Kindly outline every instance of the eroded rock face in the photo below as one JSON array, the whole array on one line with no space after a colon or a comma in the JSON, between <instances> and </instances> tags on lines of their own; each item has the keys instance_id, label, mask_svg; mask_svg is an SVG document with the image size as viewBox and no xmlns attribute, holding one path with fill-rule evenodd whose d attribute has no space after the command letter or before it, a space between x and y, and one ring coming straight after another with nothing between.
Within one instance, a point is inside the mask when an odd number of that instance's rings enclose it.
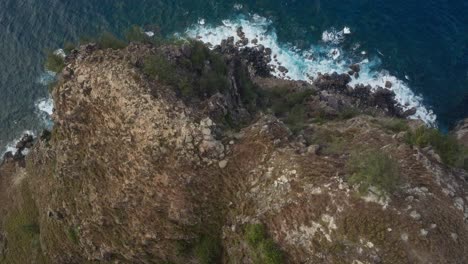
<instances>
[{"instance_id":1,"label":"eroded rock face","mask_svg":"<svg viewBox=\"0 0 468 264\"><path fill-rule=\"evenodd\" d=\"M236 85L194 104L179 97L173 87L144 75L139 67L147 55L160 52L175 60L192 52L185 48L164 47L159 50L150 46L132 45L121 51L102 50L88 44L67 58L68 74L53 91L56 110L54 116L55 126L50 136L39 139L28 158L26 169L16 170L14 163L0 169L0 202L10 201L5 194L19 193L18 182L27 183L37 209L41 248L51 263L84 263L88 261L118 263L200 263L198 245L219 244L221 251L216 263L254 263L258 252L250 246L244 230L248 225L260 223L265 227L268 235L283 253L285 263L467 263L468 233L468 172L446 167L427 151L411 147L405 143L404 132L394 133L380 124L390 116L397 115L391 107L393 95L384 89L371 96L369 86L348 90L349 75L327 75L318 79L315 86L306 83L255 77L255 84L267 91L277 86L287 86L292 91L314 90L305 101L306 113L310 115L324 111L334 117L348 107L379 108L382 115L378 117L363 116L320 123L307 123L304 128L295 134L277 117L261 111L246 110ZM347 168L350 154L368 147L386 153L397 161L400 172L399 189L387 195L378 196L375 188L365 195L348 182L350 174ZM219 49L229 53L227 63L235 61L250 67L251 76L259 72L255 58L264 57L265 51L256 50L251 56L237 55L231 50L232 40L228 40ZM246 117L230 121L235 128L217 122L229 112ZM2 252L2 233L0 228L0 257ZM206 243L206 237L216 238Z\"/></svg>"},{"instance_id":2,"label":"eroded rock face","mask_svg":"<svg viewBox=\"0 0 468 264\"><path fill-rule=\"evenodd\" d=\"M467 147L468 147L468 119L466 119L459 122L459 123L454 130L454 132L458 140Z\"/></svg>"}]
</instances>

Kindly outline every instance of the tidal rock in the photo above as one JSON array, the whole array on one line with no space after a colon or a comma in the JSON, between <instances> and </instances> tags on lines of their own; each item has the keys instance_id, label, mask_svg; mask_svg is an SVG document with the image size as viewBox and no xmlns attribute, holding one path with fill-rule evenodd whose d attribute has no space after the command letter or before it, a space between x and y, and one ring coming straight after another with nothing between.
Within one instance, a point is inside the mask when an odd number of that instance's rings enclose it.
<instances>
[{"instance_id":1,"label":"tidal rock","mask_svg":"<svg viewBox=\"0 0 468 264\"><path fill-rule=\"evenodd\" d=\"M288 73L288 69L287 68L283 66L279 66L278 69L280 72L284 73Z\"/></svg>"},{"instance_id":2,"label":"tidal rock","mask_svg":"<svg viewBox=\"0 0 468 264\"><path fill-rule=\"evenodd\" d=\"M385 84L385 88L386 88L390 89L392 86L393 85L392 82L388 81L386 81Z\"/></svg>"},{"instance_id":3,"label":"tidal rock","mask_svg":"<svg viewBox=\"0 0 468 264\"><path fill-rule=\"evenodd\" d=\"M411 108L407 110L402 113L402 117L406 118L415 114L416 114L417 110L414 106L413 108Z\"/></svg>"},{"instance_id":4,"label":"tidal rock","mask_svg":"<svg viewBox=\"0 0 468 264\"><path fill-rule=\"evenodd\" d=\"M356 72L360 72L361 69L359 64L354 64L349 67L352 71Z\"/></svg>"},{"instance_id":5,"label":"tidal rock","mask_svg":"<svg viewBox=\"0 0 468 264\"><path fill-rule=\"evenodd\" d=\"M33 144L34 138L32 135L27 134L26 133L16 145L16 148L20 151L24 150L26 148L31 148Z\"/></svg>"}]
</instances>

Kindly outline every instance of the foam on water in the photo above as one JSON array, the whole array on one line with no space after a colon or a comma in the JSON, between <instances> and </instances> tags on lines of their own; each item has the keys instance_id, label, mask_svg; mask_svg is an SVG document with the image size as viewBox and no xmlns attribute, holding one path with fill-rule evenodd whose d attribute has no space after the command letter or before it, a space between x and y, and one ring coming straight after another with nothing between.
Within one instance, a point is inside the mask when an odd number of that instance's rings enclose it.
<instances>
[{"instance_id":1,"label":"foam on water","mask_svg":"<svg viewBox=\"0 0 468 264\"><path fill-rule=\"evenodd\" d=\"M374 89L385 86L386 81L392 82L391 90L395 92L398 103L406 110L416 107L417 113L409 118L420 119L430 125L435 125L436 115L422 104L422 97L414 94L406 83L379 67L381 63L378 58L367 59L367 51L362 51L356 55L346 53L338 44L344 41L347 35L351 33L350 29L346 27L340 31L332 29L325 31L322 35L322 43L312 45L308 50L300 50L289 44L279 42L277 34L271 27L272 21L257 15L252 15L248 17L239 17L235 19L222 20L222 25L196 24L185 31L187 37L199 39L204 42L214 45L220 44L223 39L233 36L236 43L240 39L237 35L237 28L242 27L246 37L250 40L257 39L259 44L272 49L272 58L277 57L270 64L277 69L281 65L288 69L288 73L282 73L278 71L273 72L274 76L287 79L310 81L320 73L347 73L351 64L357 61L361 66L360 78L352 80L350 85L354 87L358 84L371 85ZM353 49L357 51L361 45L355 44ZM247 47L257 46L250 42Z\"/></svg>"},{"instance_id":2,"label":"foam on water","mask_svg":"<svg viewBox=\"0 0 468 264\"><path fill-rule=\"evenodd\" d=\"M55 80L56 75L57 74L51 71L44 71L37 79L37 83L38 83L42 85L46 86Z\"/></svg>"},{"instance_id":3,"label":"foam on water","mask_svg":"<svg viewBox=\"0 0 468 264\"><path fill-rule=\"evenodd\" d=\"M24 130L21 135L9 143L8 142L7 146L3 149L1 158L8 152L16 153L17 149L16 150L16 145L21 139L25 134L31 135L35 137L35 133L33 131L29 130ZM28 155L26 154L30 151L25 150L27 151L23 151L23 155Z\"/></svg>"},{"instance_id":4,"label":"foam on water","mask_svg":"<svg viewBox=\"0 0 468 264\"><path fill-rule=\"evenodd\" d=\"M53 122L51 118L52 112L53 114L54 105L53 101L51 97L47 97L39 100L35 103L36 111L37 114L42 121L43 121L47 128L52 128L53 124Z\"/></svg>"}]
</instances>

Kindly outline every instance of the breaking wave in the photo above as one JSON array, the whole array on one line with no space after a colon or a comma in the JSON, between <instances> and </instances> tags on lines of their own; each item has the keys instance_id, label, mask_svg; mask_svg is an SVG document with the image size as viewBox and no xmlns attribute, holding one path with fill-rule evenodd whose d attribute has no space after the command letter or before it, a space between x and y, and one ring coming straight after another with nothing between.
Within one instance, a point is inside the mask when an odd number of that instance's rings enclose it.
<instances>
[{"instance_id":1,"label":"breaking wave","mask_svg":"<svg viewBox=\"0 0 468 264\"><path fill-rule=\"evenodd\" d=\"M378 87L385 87L387 80L393 84L390 90L395 92L397 101L405 111L415 107L416 113L409 118L422 120L429 125L435 125L436 115L429 109L424 106L422 97L415 94L405 81L399 79L380 67L381 63L379 58L369 58L366 50L360 50L360 46L357 42L348 54L339 44L345 41L347 35L351 34L351 29L345 26L340 32L332 28L322 33L322 41L305 50L301 50L289 44L280 42L276 33L272 26L272 21L259 15L250 16L240 16L234 19L223 20L220 25L211 25L207 23L198 23L187 29L183 34L188 37L194 38L213 45L220 44L223 39L233 36L235 42L241 39L237 34L237 29L241 26L246 38L250 40L257 39L256 45L249 41L248 47L262 45L272 50L272 60L270 64L277 69L280 65L288 69L287 73L277 71L272 73L276 77L295 80L301 80L311 82L319 73L323 74L335 72L340 73L348 73L350 64L359 63L361 67L360 77L353 79L350 85L354 87L358 84L370 85L374 90Z\"/></svg>"}]
</instances>

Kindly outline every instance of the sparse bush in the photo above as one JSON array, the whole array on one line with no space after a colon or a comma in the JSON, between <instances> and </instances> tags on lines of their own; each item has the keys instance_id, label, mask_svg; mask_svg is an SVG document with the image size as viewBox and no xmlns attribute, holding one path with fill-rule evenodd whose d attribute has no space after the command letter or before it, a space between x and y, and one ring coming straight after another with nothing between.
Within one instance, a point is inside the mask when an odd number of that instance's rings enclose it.
<instances>
[{"instance_id":1,"label":"sparse bush","mask_svg":"<svg viewBox=\"0 0 468 264\"><path fill-rule=\"evenodd\" d=\"M201 42L197 41L193 41L191 44L191 55L190 60L192 64L193 69L201 71L204 67L205 65L205 61L209 59L210 53L209 49Z\"/></svg>"},{"instance_id":2,"label":"sparse bush","mask_svg":"<svg viewBox=\"0 0 468 264\"><path fill-rule=\"evenodd\" d=\"M399 180L399 172L398 163L388 155L380 151L368 151L370 152L358 153L353 153L347 165L351 175L348 180L352 184L359 184L359 191L365 194L368 192L370 187L375 187L379 191L378 195L383 195L386 193L392 193L397 187Z\"/></svg>"},{"instance_id":3,"label":"sparse bush","mask_svg":"<svg viewBox=\"0 0 468 264\"><path fill-rule=\"evenodd\" d=\"M360 113L358 109L352 107L348 107L340 111L338 115L339 119L345 120L353 118L359 115Z\"/></svg>"},{"instance_id":4,"label":"sparse bush","mask_svg":"<svg viewBox=\"0 0 468 264\"><path fill-rule=\"evenodd\" d=\"M125 34L125 38L128 42L145 43L151 43L151 38L145 33L141 27L135 25L126 30Z\"/></svg>"},{"instance_id":5,"label":"sparse bush","mask_svg":"<svg viewBox=\"0 0 468 264\"><path fill-rule=\"evenodd\" d=\"M70 227L67 231L67 236L70 241L74 244L77 245L79 243L78 232L75 227Z\"/></svg>"},{"instance_id":6,"label":"sparse bush","mask_svg":"<svg viewBox=\"0 0 468 264\"><path fill-rule=\"evenodd\" d=\"M285 122L291 130L291 131L296 132L302 129L304 125L308 118L307 113L305 102L307 98L311 96L314 92L313 90L295 91L291 91L286 87L277 87L263 93L266 98L268 108L269 106L273 112L277 117L281 118L285 118Z\"/></svg>"},{"instance_id":7,"label":"sparse bush","mask_svg":"<svg viewBox=\"0 0 468 264\"><path fill-rule=\"evenodd\" d=\"M276 264L283 263L283 255L282 253L272 239L268 237L265 229L262 224L250 224L246 226L244 236L252 252L253 256L251 256L254 263L262 264L265 263L272 264Z\"/></svg>"},{"instance_id":8,"label":"sparse bush","mask_svg":"<svg viewBox=\"0 0 468 264\"><path fill-rule=\"evenodd\" d=\"M395 133L406 131L410 128L409 127L406 120L402 119L398 119L394 118L395 119L385 119L379 120L379 124L385 129Z\"/></svg>"},{"instance_id":9,"label":"sparse bush","mask_svg":"<svg viewBox=\"0 0 468 264\"><path fill-rule=\"evenodd\" d=\"M406 142L411 145L422 147L432 146L439 155L444 163L450 166L454 166L463 168L468 169L468 164L466 164L466 160L468 157L468 152L466 148L460 144L454 136L450 135L445 135L436 129L428 128L424 127L420 127L414 131L409 131L406 136Z\"/></svg>"},{"instance_id":10,"label":"sparse bush","mask_svg":"<svg viewBox=\"0 0 468 264\"><path fill-rule=\"evenodd\" d=\"M305 106L301 104L298 104L293 107L289 112L285 122L294 134L295 133L299 131L303 128L305 124L304 123L307 118L306 109L305 111Z\"/></svg>"},{"instance_id":11,"label":"sparse bush","mask_svg":"<svg viewBox=\"0 0 468 264\"><path fill-rule=\"evenodd\" d=\"M165 83L172 85L177 85L179 80L178 76L177 76L175 67L170 63L167 59L160 55L156 55L150 57L145 60L143 72L153 78L156 78Z\"/></svg>"},{"instance_id":12,"label":"sparse bush","mask_svg":"<svg viewBox=\"0 0 468 264\"><path fill-rule=\"evenodd\" d=\"M200 79L200 87L201 97L205 94L210 95L212 95L219 91L220 92L227 90L229 86L229 83L226 76L224 75L219 74L214 71L210 71L203 74Z\"/></svg>"},{"instance_id":13,"label":"sparse bush","mask_svg":"<svg viewBox=\"0 0 468 264\"><path fill-rule=\"evenodd\" d=\"M64 43L64 48L63 48L65 52L67 55L71 53L72 50L76 49L76 45L73 43L68 41Z\"/></svg>"},{"instance_id":14,"label":"sparse bush","mask_svg":"<svg viewBox=\"0 0 468 264\"><path fill-rule=\"evenodd\" d=\"M126 43L115 36L111 33L109 32L105 32L99 37L98 44L102 49L115 49L113 50L121 49L125 48L127 45L127 43Z\"/></svg>"},{"instance_id":15,"label":"sparse bush","mask_svg":"<svg viewBox=\"0 0 468 264\"><path fill-rule=\"evenodd\" d=\"M178 90L182 96L186 98L190 98L197 95L197 91L194 89L194 85L190 81L186 75L179 74L176 67L169 61L161 55L155 55L146 59L144 65L143 69L144 73L151 77L151 78L155 78L164 83L172 86ZM208 82L206 85L210 85Z\"/></svg>"},{"instance_id":16,"label":"sparse bush","mask_svg":"<svg viewBox=\"0 0 468 264\"><path fill-rule=\"evenodd\" d=\"M204 235L197 244L194 249L194 252L200 264L210 264L219 263L221 256L221 249L222 251L221 244L219 238L209 235Z\"/></svg>"},{"instance_id":17,"label":"sparse bush","mask_svg":"<svg viewBox=\"0 0 468 264\"><path fill-rule=\"evenodd\" d=\"M50 71L57 73L61 72L65 66L64 58L61 56L53 52L49 52L46 59L45 68Z\"/></svg>"}]
</instances>

